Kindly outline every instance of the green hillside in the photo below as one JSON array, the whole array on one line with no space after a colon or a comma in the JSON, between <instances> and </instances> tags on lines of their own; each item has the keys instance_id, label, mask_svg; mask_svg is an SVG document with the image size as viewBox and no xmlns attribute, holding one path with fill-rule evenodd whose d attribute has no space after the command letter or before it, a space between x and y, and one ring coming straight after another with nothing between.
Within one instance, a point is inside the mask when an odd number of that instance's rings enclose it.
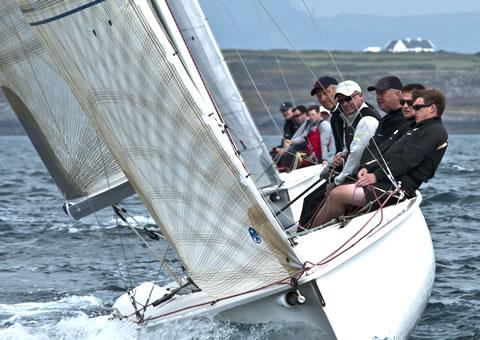
<instances>
[{"instance_id":1,"label":"green hillside","mask_svg":"<svg viewBox=\"0 0 480 340\"><path fill-rule=\"evenodd\" d=\"M374 84L380 77L391 74L398 76L404 84L415 82L423 83L426 87L434 87L443 91L447 97L447 113L445 117L455 118L480 119L480 55L459 54L442 52L430 53L403 53L399 54L383 53L376 54L353 52L332 52L332 59L326 51L303 51L299 54L289 50L265 51L240 51L240 58L235 50L223 50L224 55L238 85L254 117L261 127L268 130L268 121L265 108L249 79L242 64L243 60L271 112L277 114L279 102L291 99L282 77L283 72L295 102L299 104L313 103L315 99L309 93L316 77L320 75L330 75L339 78L356 80L363 89ZM375 104L375 96L371 93L367 93L367 100ZM340 78L336 66L341 74Z\"/></svg>"},{"instance_id":2,"label":"green hillside","mask_svg":"<svg viewBox=\"0 0 480 340\"><path fill-rule=\"evenodd\" d=\"M380 77L391 74L399 76L403 83L419 82L428 87L434 87L444 91L447 97L447 110L444 120L455 123L455 130L461 132L466 129L470 132L480 132L480 54L459 54L442 52L428 53L405 53L397 54L385 53L375 54L356 52L332 52L334 62L326 51L303 51L299 54L289 50L263 51L242 50L238 53L234 50L223 50L224 56L255 120L263 133L276 133L267 110L248 77L250 73L267 107L281 126L282 122L278 109L280 102L291 100L282 76L283 72L295 103L300 104L316 103L316 99L308 94L316 78L320 75L330 75L340 79L336 66L340 70L342 78L356 80L363 89L374 84ZM0 95L0 134L15 134L24 132L15 116L4 102L6 100ZM375 96L371 93L366 93L367 101L375 104ZM247 73L242 63L246 64Z\"/></svg>"}]
</instances>

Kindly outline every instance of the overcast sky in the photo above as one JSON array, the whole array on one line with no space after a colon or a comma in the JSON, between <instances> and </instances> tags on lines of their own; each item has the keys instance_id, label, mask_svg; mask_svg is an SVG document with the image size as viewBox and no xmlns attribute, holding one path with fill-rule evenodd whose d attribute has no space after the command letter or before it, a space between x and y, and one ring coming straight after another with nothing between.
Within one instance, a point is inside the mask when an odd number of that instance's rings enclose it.
<instances>
[{"instance_id":1,"label":"overcast sky","mask_svg":"<svg viewBox=\"0 0 480 340\"><path fill-rule=\"evenodd\" d=\"M330 0L326 1L322 0L288 0L289 5L297 10L306 11L305 4L315 17L319 17L332 16L344 13L353 14L367 14L385 16L401 16L420 15L441 14L465 12L480 11L480 0L459 0L455 1L429 0L424 1L414 0L391 1L381 0L370 0L366 1L350 0L344 0L340 1ZM278 0L278 3L285 2L285 0Z\"/></svg>"},{"instance_id":2,"label":"overcast sky","mask_svg":"<svg viewBox=\"0 0 480 340\"><path fill-rule=\"evenodd\" d=\"M367 14L385 16L400 16L421 15L442 14L468 12L480 12L480 0L459 0L455 1L439 0L405 0L399 1L375 0L362 1L356 0L327 0L260 0L267 8L275 8L281 11L287 12L293 10L306 12L305 4L315 17L329 17L344 13L353 14ZM240 7L249 6L258 0L200 0L201 5L207 12L211 11L212 6L221 6L222 2L234 12Z\"/></svg>"},{"instance_id":3,"label":"overcast sky","mask_svg":"<svg viewBox=\"0 0 480 340\"><path fill-rule=\"evenodd\" d=\"M431 39L437 49L456 52L473 53L480 51L480 31L478 27L480 20L480 0L435 1L404 0L395 2L384 0L371 0L367 1L351 0L199 0L216 38L221 48L265 49L278 48L297 49L330 49L359 51L369 46L383 46L393 39L418 38ZM308 15L307 8L315 19L315 27ZM364 15L373 15L378 17L365 19ZM340 14L357 15L352 17ZM285 36L293 43L288 42Z\"/></svg>"}]
</instances>

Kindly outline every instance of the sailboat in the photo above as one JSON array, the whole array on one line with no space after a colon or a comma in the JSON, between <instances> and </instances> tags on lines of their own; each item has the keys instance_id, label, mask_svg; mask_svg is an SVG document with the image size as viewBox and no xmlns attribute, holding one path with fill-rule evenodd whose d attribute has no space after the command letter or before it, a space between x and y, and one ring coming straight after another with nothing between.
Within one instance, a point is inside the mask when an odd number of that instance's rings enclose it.
<instances>
[{"instance_id":1,"label":"sailboat","mask_svg":"<svg viewBox=\"0 0 480 340\"><path fill-rule=\"evenodd\" d=\"M19 1L2 4L9 14L2 17L2 36L8 37L0 68L2 87L25 125L35 121L27 131L40 154L47 152L58 168L65 169L52 155L60 154L56 149L67 149L72 156L69 140L59 142L47 137L51 122L38 123L37 114L60 112L87 117L95 145L102 148L97 159L105 185L100 189L95 186L68 197L92 197L91 192L105 193L102 205L115 203L114 183L127 184L140 198L183 264L186 275L163 287L146 282L120 297L114 305L114 316L153 326L168 320L201 314L213 315L240 322L299 321L320 329L324 339L381 338L406 338L413 329L427 303L433 284L435 264L430 234L420 209L421 195L391 206L301 233L286 231L282 217L299 220L301 198L281 213L278 207L312 187L321 169L312 166L280 176L265 155L265 147L255 129L248 125L249 139L233 134L226 121L246 109L234 87L198 4L194 1L132 0ZM29 96L39 89L44 105L36 107ZM108 171L104 161L107 157L116 172ZM29 74L34 76L31 88L24 81ZM55 179L60 172L66 179L67 173L49 169ZM62 100L72 106L61 106Z\"/></svg>"}]
</instances>

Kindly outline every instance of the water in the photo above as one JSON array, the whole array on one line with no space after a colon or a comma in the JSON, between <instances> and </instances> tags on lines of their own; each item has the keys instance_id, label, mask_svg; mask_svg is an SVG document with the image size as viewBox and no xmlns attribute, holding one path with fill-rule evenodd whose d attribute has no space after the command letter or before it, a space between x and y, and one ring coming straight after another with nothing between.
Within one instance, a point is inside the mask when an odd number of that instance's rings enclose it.
<instances>
[{"instance_id":1,"label":"water","mask_svg":"<svg viewBox=\"0 0 480 340\"><path fill-rule=\"evenodd\" d=\"M248 326L205 318L198 318L168 323L155 330L138 329L128 322L106 320L115 298L122 294L125 287L156 278L158 266L154 258L133 234L107 210L76 223L66 217L60 208L63 202L50 177L27 138L23 137L0 137L0 287L0 339L129 339L137 337L151 339L185 339L198 338L221 339L262 339L315 338L315 331L300 324L270 324ZM478 175L480 168L476 151L480 149L480 138L475 135L453 135L446 155L436 177L422 188L424 198L422 209L430 227L436 253L437 268L435 284L430 301L419 324L412 335L412 339L480 339L480 238L479 227L480 180ZM153 223L137 198L131 198L123 205L144 224ZM160 253L166 253L167 260L179 271L179 264L164 241L154 243ZM159 276L160 285L168 281L162 271Z\"/></svg>"}]
</instances>

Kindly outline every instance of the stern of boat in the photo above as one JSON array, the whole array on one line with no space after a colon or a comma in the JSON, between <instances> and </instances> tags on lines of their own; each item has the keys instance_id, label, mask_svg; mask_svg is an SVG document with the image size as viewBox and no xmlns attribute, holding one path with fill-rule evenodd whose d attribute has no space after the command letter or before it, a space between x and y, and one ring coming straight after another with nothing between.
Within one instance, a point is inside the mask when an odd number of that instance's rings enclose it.
<instances>
[{"instance_id":1,"label":"stern of boat","mask_svg":"<svg viewBox=\"0 0 480 340\"><path fill-rule=\"evenodd\" d=\"M303 257L317 263L326 258L325 264L310 273L311 276L318 276L315 281L325 301L323 309L338 339L406 339L419 320L428 301L433 286L435 271L435 262L433 246L428 228L419 207L421 195L414 199L384 209L383 223L369 234L368 228L361 230L359 234L350 239L373 214L368 214L354 220L345 226L336 225L304 236L296 248ZM342 245L341 239L349 240L338 252L328 258L335 250L333 239L337 239L336 245ZM369 224L375 225L377 219L373 218ZM319 254L318 248L324 248L323 255Z\"/></svg>"}]
</instances>

